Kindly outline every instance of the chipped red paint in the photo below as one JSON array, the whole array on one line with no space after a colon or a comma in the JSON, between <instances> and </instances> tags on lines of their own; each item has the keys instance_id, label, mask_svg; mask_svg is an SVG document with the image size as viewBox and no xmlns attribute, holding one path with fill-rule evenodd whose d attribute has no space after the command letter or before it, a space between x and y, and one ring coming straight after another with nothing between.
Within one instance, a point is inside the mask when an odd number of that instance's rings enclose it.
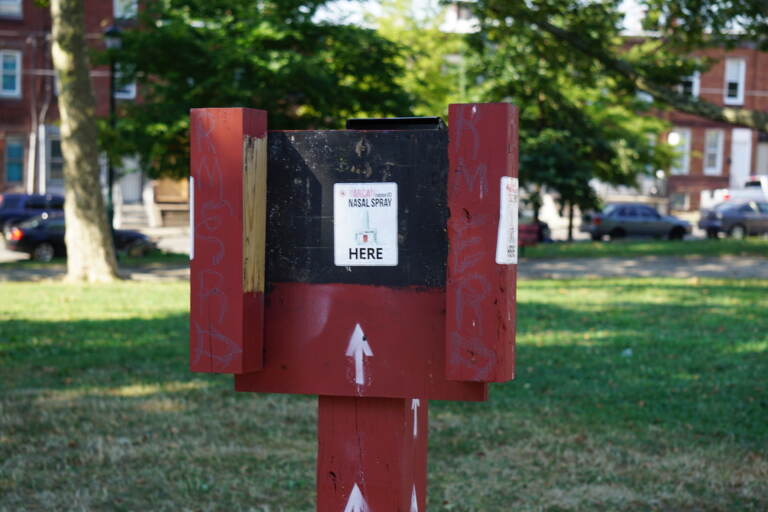
<instances>
[{"instance_id":1,"label":"chipped red paint","mask_svg":"<svg viewBox=\"0 0 768 512\"><path fill-rule=\"evenodd\" d=\"M194 217L193 257L191 262L190 368L195 372L240 373L258 370L262 367L263 293L243 293L243 197L243 141L245 136L266 137L267 115L265 111L239 108L235 109L191 109L191 175L194 179Z\"/></svg>"},{"instance_id":2,"label":"chipped red paint","mask_svg":"<svg viewBox=\"0 0 768 512\"><path fill-rule=\"evenodd\" d=\"M503 176L517 176L517 109L504 103L450 106L448 193L449 207L447 281L429 287L268 281L266 295L242 293L242 148L245 135L266 137L266 112L243 109L204 109L192 111L192 174L195 179L195 256L192 262L191 366L194 371L234 372L237 391L319 394L317 485L317 511L426 511L428 399L481 401L487 399L487 382L501 382L514 377L514 344L516 265L498 265L495 260L500 208L500 181ZM426 257L419 268L435 261ZM334 262L329 250L328 265Z\"/></svg>"},{"instance_id":3,"label":"chipped red paint","mask_svg":"<svg viewBox=\"0 0 768 512\"><path fill-rule=\"evenodd\" d=\"M426 511L428 413L426 400L421 399L419 408L412 408L412 399L334 397L320 396L318 422L317 511L342 511L349 510L386 511ZM369 508L355 509L353 505L364 499ZM414 418L418 425L414 431Z\"/></svg>"},{"instance_id":4,"label":"chipped red paint","mask_svg":"<svg viewBox=\"0 0 768 512\"><path fill-rule=\"evenodd\" d=\"M445 292L441 289L403 287L399 288L342 284L272 283L267 293L265 307L265 366L262 371L236 376L236 390L346 396L366 396L410 398L416 396L432 399L481 401L487 398L487 385L480 383L448 381L445 376ZM347 355L350 339L359 324L374 355L364 357L365 384L356 385L354 357Z\"/></svg>"},{"instance_id":5,"label":"chipped red paint","mask_svg":"<svg viewBox=\"0 0 768 512\"><path fill-rule=\"evenodd\" d=\"M481 382L502 382L514 378L516 265L500 265L495 262L497 235L500 211L500 181L503 176L517 177L517 124L518 112L516 107L503 103L491 104L454 104L449 106L449 158L448 197L450 216L448 223L449 245L447 284L446 351L446 374L451 380Z\"/></svg>"}]
</instances>

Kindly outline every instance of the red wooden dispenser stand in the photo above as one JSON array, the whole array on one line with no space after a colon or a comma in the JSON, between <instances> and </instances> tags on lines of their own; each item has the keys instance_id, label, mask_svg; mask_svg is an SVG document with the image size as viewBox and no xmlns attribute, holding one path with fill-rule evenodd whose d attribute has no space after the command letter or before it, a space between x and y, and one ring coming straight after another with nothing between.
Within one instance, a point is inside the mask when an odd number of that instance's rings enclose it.
<instances>
[{"instance_id":1,"label":"red wooden dispenser stand","mask_svg":"<svg viewBox=\"0 0 768 512\"><path fill-rule=\"evenodd\" d=\"M192 223L190 353L191 371L234 374L237 391L318 394L317 510L345 512L426 511L428 401L432 399L486 401L488 383L508 381L514 377L515 304L517 249L517 109L509 104L451 104L447 131L440 120L429 118L349 121L347 131L267 131L267 112L248 108L191 110Z\"/></svg>"}]
</instances>

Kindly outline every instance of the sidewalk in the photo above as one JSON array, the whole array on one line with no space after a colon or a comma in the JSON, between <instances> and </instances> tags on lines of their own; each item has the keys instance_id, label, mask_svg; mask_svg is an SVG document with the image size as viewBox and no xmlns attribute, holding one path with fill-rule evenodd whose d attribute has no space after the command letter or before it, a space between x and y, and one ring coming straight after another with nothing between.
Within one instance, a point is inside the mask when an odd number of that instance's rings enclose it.
<instances>
[{"instance_id":1,"label":"sidewalk","mask_svg":"<svg viewBox=\"0 0 768 512\"><path fill-rule=\"evenodd\" d=\"M142 228L137 230L144 234L156 243L159 249L163 251L168 252L188 254L190 250L190 243L189 228L185 226L183 227L172 227Z\"/></svg>"},{"instance_id":2,"label":"sidewalk","mask_svg":"<svg viewBox=\"0 0 768 512\"><path fill-rule=\"evenodd\" d=\"M768 258L734 256L712 257L692 256L688 257L646 256L633 259L611 258L579 258L544 260L522 260L518 268L518 275L523 279L559 279L611 277L673 277L682 278L699 277L749 279L768 279Z\"/></svg>"},{"instance_id":3,"label":"sidewalk","mask_svg":"<svg viewBox=\"0 0 768 512\"><path fill-rule=\"evenodd\" d=\"M658 257L650 256L630 260L617 258L534 260L522 260L518 267L518 276L522 279L561 279L615 277L666 277L687 278L696 277L750 279L768 279L768 259L756 257L744 257L730 256L718 258L692 257ZM189 265L179 264L172 265L155 263L146 266L136 267L123 267L119 270L124 278L134 280L182 280L189 279ZM64 265L52 265L44 267L26 268L22 266L5 269L0 268L0 281L33 281L62 278L66 270Z\"/></svg>"},{"instance_id":4,"label":"sidewalk","mask_svg":"<svg viewBox=\"0 0 768 512\"><path fill-rule=\"evenodd\" d=\"M152 264L144 267L120 267L119 274L123 279L139 281L173 281L189 279L189 267L185 265ZM49 280L62 280L67 272L64 264L51 264L43 267L25 268L21 266L10 268L0 268L0 282L29 282Z\"/></svg>"}]
</instances>

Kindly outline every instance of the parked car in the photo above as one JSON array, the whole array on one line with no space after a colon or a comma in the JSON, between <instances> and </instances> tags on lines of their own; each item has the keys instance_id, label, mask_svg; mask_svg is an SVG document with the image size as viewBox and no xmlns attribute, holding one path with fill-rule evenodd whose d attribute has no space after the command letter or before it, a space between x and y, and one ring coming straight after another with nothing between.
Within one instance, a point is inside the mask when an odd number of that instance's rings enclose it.
<instances>
[{"instance_id":1,"label":"parked car","mask_svg":"<svg viewBox=\"0 0 768 512\"><path fill-rule=\"evenodd\" d=\"M679 240L691 232L691 225L686 221L673 216L659 214L653 207L644 204L632 203L614 203L606 206L602 212L584 217L580 227L580 231L589 233L593 240L600 240L606 235L613 239L635 236L656 237L666 237L672 240Z\"/></svg>"},{"instance_id":2,"label":"parked car","mask_svg":"<svg viewBox=\"0 0 768 512\"><path fill-rule=\"evenodd\" d=\"M50 194L46 195L32 194L5 194L0 196L0 227L3 236L7 239L11 229L14 225L31 218L46 213L60 212L63 210L64 198L59 195Z\"/></svg>"},{"instance_id":3,"label":"parked car","mask_svg":"<svg viewBox=\"0 0 768 512\"><path fill-rule=\"evenodd\" d=\"M34 261L49 262L55 257L66 257L66 248L64 239L65 227L64 215L60 212L51 214L44 214L22 222L11 229L10 234L6 242L6 248L13 251L24 252L30 255ZM156 247L150 239L140 232L131 230L114 230L114 237L115 247L118 253L133 256L143 256Z\"/></svg>"},{"instance_id":4,"label":"parked car","mask_svg":"<svg viewBox=\"0 0 768 512\"><path fill-rule=\"evenodd\" d=\"M768 175L753 175L748 178L743 187L739 188L726 188L710 190L705 190L700 193L700 207L703 209L710 209L721 202L734 201L754 201L763 202L768 201Z\"/></svg>"},{"instance_id":5,"label":"parked car","mask_svg":"<svg viewBox=\"0 0 768 512\"><path fill-rule=\"evenodd\" d=\"M706 231L708 238L717 238L721 232L735 238L743 238L750 235L768 234L768 202L758 201L729 201L718 204L710 210L702 210L698 226Z\"/></svg>"}]
</instances>

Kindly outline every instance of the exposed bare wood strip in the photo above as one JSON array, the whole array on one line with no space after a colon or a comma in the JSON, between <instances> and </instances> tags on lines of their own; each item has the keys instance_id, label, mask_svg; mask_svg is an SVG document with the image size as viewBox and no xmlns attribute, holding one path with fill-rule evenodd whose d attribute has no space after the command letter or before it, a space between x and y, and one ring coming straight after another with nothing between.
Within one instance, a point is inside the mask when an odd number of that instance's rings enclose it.
<instances>
[{"instance_id":1,"label":"exposed bare wood strip","mask_svg":"<svg viewBox=\"0 0 768 512\"><path fill-rule=\"evenodd\" d=\"M247 293L251 292L263 292L265 284L265 249L266 227L266 193L267 161L267 137L254 137L244 136L243 180L243 291Z\"/></svg>"}]
</instances>

